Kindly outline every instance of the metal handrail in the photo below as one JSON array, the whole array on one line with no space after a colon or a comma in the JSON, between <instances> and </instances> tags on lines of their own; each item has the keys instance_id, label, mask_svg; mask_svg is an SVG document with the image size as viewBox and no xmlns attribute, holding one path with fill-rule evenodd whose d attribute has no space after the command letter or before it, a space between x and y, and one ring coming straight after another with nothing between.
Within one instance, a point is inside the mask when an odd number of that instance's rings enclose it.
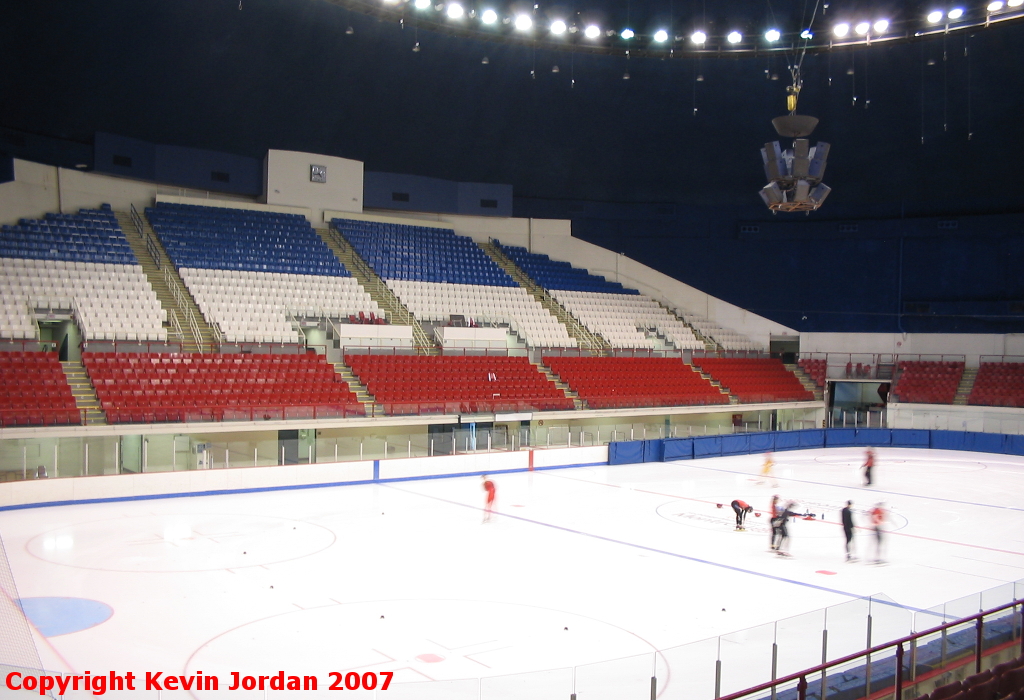
<instances>
[{"instance_id":1,"label":"metal handrail","mask_svg":"<svg viewBox=\"0 0 1024 700\"><path fill-rule=\"evenodd\" d=\"M807 677L824 672L831 668L849 663L858 659L870 656L886 649L896 648L896 657L895 700L902 700L902 693L904 645L929 635L939 633L976 620L977 635L976 650L976 673L980 673L982 644L983 621L985 617L1004 610L1021 606L1022 625L1024 625L1024 597L997 607L894 640L795 673L734 693L717 698L717 700L738 700L752 694L768 690L789 682L798 681L798 700L806 700ZM1021 637L1021 653L1024 654L1024 633Z\"/></svg>"},{"instance_id":2,"label":"metal handrail","mask_svg":"<svg viewBox=\"0 0 1024 700\"><path fill-rule=\"evenodd\" d=\"M133 202L130 206L130 214L132 221L152 258L158 270L163 269L163 265L162 256L156 244L150 235L146 232L144 223Z\"/></svg>"},{"instance_id":3,"label":"metal handrail","mask_svg":"<svg viewBox=\"0 0 1024 700\"><path fill-rule=\"evenodd\" d=\"M184 291L180 287L175 277L171 273L171 268L168 266L163 269L165 282L186 319L194 338L196 344L200 352L204 352L204 346L200 329L193 313L186 300Z\"/></svg>"}]
</instances>

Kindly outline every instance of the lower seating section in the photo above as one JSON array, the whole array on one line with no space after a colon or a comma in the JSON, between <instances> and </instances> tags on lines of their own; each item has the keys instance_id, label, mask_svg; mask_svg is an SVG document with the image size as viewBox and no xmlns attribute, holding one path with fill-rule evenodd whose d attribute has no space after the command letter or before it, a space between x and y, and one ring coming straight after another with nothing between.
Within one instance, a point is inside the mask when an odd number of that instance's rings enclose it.
<instances>
[{"instance_id":1,"label":"lower seating section","mask_svg":"<svg viewBox=\"0 0 1024 700\"><path fill-rule=\"evenodd\" d=\"M781 360L773 358L709 358L693 358L693 364L709 375L743 403L758 403L782 401L811 401L815 399L813 393L804 388L796 376L785 368Z\"/></svg>"},{"instance_id":2,"label":"lower seating section","mask_svg":"<svg viewBox=\"0 0 1024 700\"><path fill-rule=\"evenodd\" d=\"M82 419L56 353L52 352L0 351L0 427L79 424Z\"/></svg>"},{"instance_id":3,"label":"lower seating section","mask_svg":"<svg viewBox=\"0 0 1024 700\"><path fill-rule=\"evenodd\" d=\"M938 687L929 694L918 696L919 700L996 700L1009 699L1018 700L1024 697L1024 655L1015 659L998 665L993 668L968 677L961 681L956 681Z\"/></svg>"},{"instance_id":4,"label":"lower seating section","mask_svg":"<svg viewBox=\"0 0 1024 700\"><path fill-rule=\"evenodd\" d=\"M899 361L898 366L898 374L896 382L891 391L901 402L916 403L952 404L964 370L964 361Z\"/></svg>"},{"instance_id":5,"label":"lower seating section","mask_svg":"<svg viewBox=\"0 0 1024 700\"><path fill-rule=\"evenodd\" d=\"M1024 363L982 363L976 378L968 401L969 405L979 405L1024 408Z\"/></svg>"},{"instance_id":6,"label":"lower seating section","mask_svg":"<svg viewBox=\"0 0 1024 700\"><path fill-rule=\"evenodd\" d=\"M233 270L215 270L196 268L181 268L180 274L204 316L212 325L217 324L226 342L299 343L303 338L289 320L289 315L320 318L326 316L339 319L380 314L380 309L353 277L302 275Z\"/></svg>"},{"instance_id":7,"label":"lower seating section","mask_svg":"<svg viewBox=\"0 0 1024 700\"><path fill-rule=\"evenodd\" d=\"M410 414L545 410L572 410L575 403L524 357L496 357L458 356L346 355L345 361L388 414Z\"/></svg>"},{"instance_id":8,"label":"lower seating section","mask_svg":"<svg viewBox=\"0 0 1024 700\"><path fill-rule=\"evenodd\" d=\"M729 399L707 380L676 358L554 357L545 357L544 362L592 408L617 408L663 406L727 404Z\"/></svg>"},{"instance_id":9,"label":"lower seating section","mask_svg":"<svg viewBox=\"0 0 1024 700\"><path fill-rule=\"evenodd\" d=\"M170 422L239 420L272 420L296 418L330 418L364 415L364 408L346 384L321 355L161 353L87 353L83 353L83 361L109 423Z\"/></svg>"},{"instance_id":10,"label":"lower seating section","mask_svg":"<svg viewBox=\"0 0 1024 700\"><path fill-rule=\"evenodd\" d=\"M734 330L724 328L703 316L687 313L684 317L688 323L698 330L701 334L712 339L727 351L761 351L765 349L762 345L753 341L748 337Z\"/></svg>"},{"instance_id":11,"label":"lower seating section","mask_svg":"<svg viewBox=\"0 0 1024 700\"><path fill-rule=\"evenodd\" d=\"M635 293L601 293L586 291L556 290L550 292L555 299L592 332L599 334L614 348L643 348L654 349L657 343L644 332L649 330L661 335L677 349L704 349L704 345L694 335L691 329L651 298Z\"/></svg>"},{"instance_id":12,"label":"lower seating section","mask_svg":"<svg viewBox=\"0 0 1024 700\"><path fill-rule=\"evenodd\" d=\"M576 341L558 320L523 288L517 287L450 284L409 280L388 280L388 286L411 312L421 320L446 323L451 315L462 315L479 323L509 324L511 330L519 334L530 347L576 347Z\"/></svg>"},{"instance_id":13,"label":"lower seating section","mask_svg":"<svg viewBox=\"0 0 1024 700\"><path fill-rule=\"evenodd\" d=\"M808 376L815 382L818 387L824 388L826 382L827 370L827 359L803 359L799 361L799 365Z\"/></svg>"}]
</instances>

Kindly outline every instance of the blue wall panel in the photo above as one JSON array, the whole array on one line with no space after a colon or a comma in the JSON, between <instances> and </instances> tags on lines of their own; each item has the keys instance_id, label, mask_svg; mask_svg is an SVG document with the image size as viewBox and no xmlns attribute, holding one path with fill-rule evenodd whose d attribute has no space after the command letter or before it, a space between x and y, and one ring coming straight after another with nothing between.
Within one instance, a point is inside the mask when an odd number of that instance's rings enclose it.
<instances>
[{"instance_id":1,"label":"blue wall panel","mask_svg":"<svg viewBox=\"0 0 1024 700\"><path fill-rule=\"evenodd\" d=\"M749 436L744 433L739 435L734 435L724 436L721 438L722 450L722 455L746 454L750 452L750 443Z\"/></svg>"},{"instance_id":2,"label":"blue wall panel","mask_svg":"<svg viewBox=\"0 0 1024 700\"><path fill-rule=\"evenodd\" d=\"M814 430L806 430L798 432L799 442L800 448L804 449L821 448L825 446L825 430L816 429Z\"/></svg>"},{"instance_id":3,"label":"blue wall panel","mask_svg":"<svg viewBox=\"0 0 1024 700\"><path fill-rule=\"evenodd\" d=\"M885 428L860 428L856 430L855 441L856 445L871 446L890 446L892 438L892 430Z\"/></svg>"},{"instance_id":4,"label":"blue wall panel","mask_svg":"<svg viewBox=\"0 0 1024 700\"><path fill-rule=\"evenodd\" d=\"M833 428L825 431L825 446L829 447L850 446L856 444L856 429L852 428Z\"/></svg>"},{"instance_id":5,"label":"blue wall panel","mask_svg":"<svg viewBox=\"0 0 1024 700\"><path fill-rule=\"evenodd\" d=\"M1004 447L1006 453L1016 455L1024 455L1024 435L1006 435Z\"/></svg>"},{"instance_id":6,"label":"blue wall panel","mask_svg":"<svg viewBox=\"0 0 1024 700\"><path fill-rule=\"evenodd\" d=\"M805 431L795 431L793 432L785 432L777 433L774 442L775 450L778 451L801 449L801 433Z\"/></svg>"},{"instance_id":7,"label":"blue wall panel","mask_svg":"<svg viewBox=\"0 0 1024 700\"><path fill-rule=\"evenodd\" d=\"M749 435L749 450L753 453L766 452L775 450L776 437L779 433L769 432L763 433L754 433Z\"/></svg>"},{"instance_id":8,"label":"blue wall panel","mask_svg":"<svg viewBox=\"0 0 1024 700\"><path fill-rule=\"evenodd\" d=\"M694 459L699 458L715 456L720 456L722 453L722 437L708 437L694 438L693 442L694 450Z\"/></svg>"},{"instance_id":9,"label":"blue wall panel","mask_svg":"<svg viewBox=\"0 0 1024 700\"><path fill-rule=\"evenodd\" d=\"M932 431L931 438L931 448L936 449L961 450L968 449L965 445L965 439L966 433L962 432L942 431Z\"/></svg>"},{"instance_id":10,"label":"blue wall panel","mask_svg":"<svg viewBox=\"0 0 1024 700\"><path fill-rule=\"evenodd\" d=\"M644 449L643 462L659 462L664 460L664 440L660 439L643 441Z\"/></svg>"},{"instance_id":11,"label":"blue wall panel","mask_svg":"<svg viewBox=\"0 0 1024 700\"><path fill-rule=\"evenodd\" d=\"M609 444L609 464L631 464L643 462L643 441L636 441L634 442L614 442Z\"/></svg>"},{"instance_id":12,"label":"blue wall panel","mask_svg":"<svg viewBox=\"0 0 1024 700\"><path fill-rule=\"evenodd\" d=\"M891 431L891 446L897 446L926 448L931 445L931 431L924 430L895 429Z\"/></svg>"},{"instance_id":13,"label":"blue wall panel","mask_svg":"<svg viewBox=\"0 0 1024 700\"><path fill-rule=\"evenodd\" d=\"M965 433L964 449L981 452L1001 453L1005 453L1005 440L1006 436L1002 434L970 432Z\"/></svg>"},{"instance_id":14,"label":"blue wall panel","mask_svg":"<svg viewBox=\"0 0 1024 700\"><path fill-rule=\"evenodd\" d=\"M663 452L663 461L682 460L689 460L693 459L693 439L689 438L664 439Z\"/></svg>"}]
</instances>

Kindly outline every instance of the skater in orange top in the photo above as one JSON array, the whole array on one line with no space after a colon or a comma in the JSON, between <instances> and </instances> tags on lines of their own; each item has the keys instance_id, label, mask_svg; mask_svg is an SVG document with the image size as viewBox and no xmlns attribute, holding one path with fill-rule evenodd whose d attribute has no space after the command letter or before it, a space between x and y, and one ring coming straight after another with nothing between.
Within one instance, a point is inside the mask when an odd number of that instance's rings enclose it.
<instances>
[{"instance_id":1,"label":"skater in orange top","mask_svg":"<svg viewBox=\"0 0 1024 700\"><path fill-rule=\"evenodd\" d=\"M489 522L493 511L493 507L496 496L496 488L494 482L489 479L486 475L482 475L483 487L486 493L485 512L483 522Z\"/></svg>"}]
</instances>

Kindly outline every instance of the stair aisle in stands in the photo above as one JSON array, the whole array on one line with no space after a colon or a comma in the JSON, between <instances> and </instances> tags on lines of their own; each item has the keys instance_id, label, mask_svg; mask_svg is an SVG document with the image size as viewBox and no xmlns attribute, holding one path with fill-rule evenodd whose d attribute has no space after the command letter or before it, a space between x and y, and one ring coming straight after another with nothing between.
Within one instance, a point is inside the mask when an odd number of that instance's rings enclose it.
<instances>
[{"instance_id":1,"label":"stair aisle in stands","mask_svg":"<svg viewBox=\"0 0 1024 700\"><path fill-rule=\"evenodd\" d=\"M572 399L576 409L584 409L588 407L585 401L573 389L547 366L542 363L536 365L539 371L547 377L552 382L568 397Z\"/></svg>"},{"instance_id":2,"label":"stair aisle in stands","mask_svg":"<svg viewBox=\"0 0 1024 700\"><path fill-rule=\"evenodd\" d=\"M141 232L130 212L116 211L115 214L127 240L140 263L162 306L168 313L168 318L172 313L176 314L182 331L183 352L201 352L210 350L215 346L214 333L199 309L168 257L159 239L144 216L139 217L142 227ZM186 308L190 311L197 324L202 347L197 342L186 316ZM179 295L175 295L168 285L164 269L178 287ZM186 307L179 306L178 297ZM147 238L151 245L146 245Z\"/></svg>"},{"instance_id":3,"label":"stair aisle in stands","mask_svg":"<svg viewBox=\"0 0 1024 700\"><path fill-rule=\"evenodd\" d=\"M106 417L102 409L94 387L82 363L78 361L61 361L61 366L70 387L78 409L83 413L83 425L107 425Z\"/></svg>"},{"instance_id":4,"label":"stair aisle in stands","mask_svg":"<svg viewBox=\"0 0 1024 700\"><path fill-rule=\"evenodd\" d=\"M794 364L785 364L784 367L795 375L800 381L804 388L813 393L816 400L823 400L824 393L822 388L818 386L816 382L800 367Z\"/></svg>"},{"instance_id":5,"label":"stair aisle in stands","mask_svg":"<svg viewBox=\"0 0 1024 700\"><path fill-rule=\"evenodd\" d=\"M356 252L338 231L332 227L328 229L315 229L322 239L377 304L388 313L390 323L397 325L410 325L413 329L414 343L419 354L430 355L438 355L437 345L425 332L419 322L384 282Z\"/></svg>"},{"instance_id":6,"label":"stair aisle in stands","mask_svg":"<svg viewBox=\"0 0 1024 700\"><path fill-rule=\"evenodd\" d=\"M592 350L602 354L611 348L610 344L602 337L592 332L583 325L501 251L500 247L493 242L477 243L483 251L546 309L554 315L576 340L580 348Z\"/></svg>"},{"instance_id":7,"label":"stair aisle in stands","mask_svg":"<svg viewBox=\"0 0 1024 700\"><path fill-rule=\"evenodd\" d=\"M355 394L359 401L364 406L367 417L384 414L381 407L375 403L375 400L366 387L355 374L350 367L343 362L331 363L335 371L348 385L351 391Z\"/></svg>"},{"instance_id":8,"label":"stair aisle in stands","mask_svg":"<svg viewBox=\"0 0 1024 700\"><path fill-rule=\"evenodd\" d=\"M972 391L979 371L978 368L965 368L956 392L954 400L954 405L968 405L968 400Z\"/></svg>"}]
</instances>

